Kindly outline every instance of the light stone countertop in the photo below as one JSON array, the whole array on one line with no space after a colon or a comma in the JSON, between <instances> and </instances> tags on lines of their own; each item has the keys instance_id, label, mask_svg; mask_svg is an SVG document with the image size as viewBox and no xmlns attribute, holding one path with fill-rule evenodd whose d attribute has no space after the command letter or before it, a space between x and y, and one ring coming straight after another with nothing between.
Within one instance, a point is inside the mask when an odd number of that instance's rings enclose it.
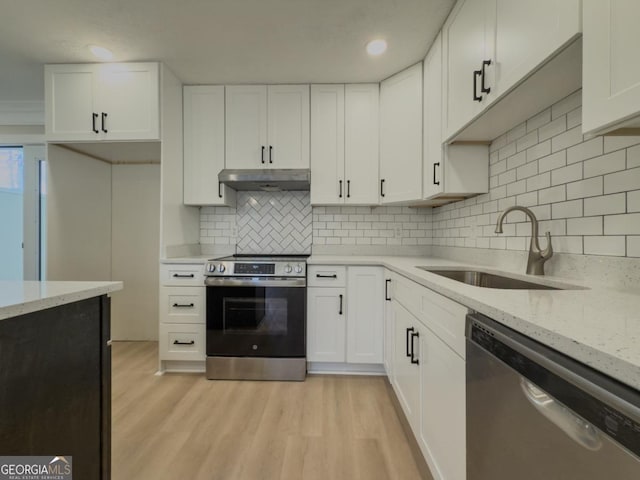
<instances>
[{"instance_id":1,"label":"light stone countertop","mask_svg":"<svg viewBox=\"0 0 640 480\"><path fill-rule=\"evenodd\" d=\"M376 265L385 267L441 294L467 307L491 318L635 388L640 390L640 291L622 291L593 286L583 282L550 276L535 276L509 271L509 272L437 258L422 257L313 255L306 261L310 265ZM416 268L418 266L441 267L456 267L465 266L479 271L506 273L511 277L558 286L575 286L583 289L555 290L510 290L476 287L459 282ZM524 264L517 267L525 268Z\"/></svg>"},{"instance_id":2,"label":"light stone countertop","mask_svg":"<svg viewBox=\"0 0 640 480\"><path fill-rule=\"evenodd\" d=\"M110 282L54 281L0 281L0 320L34 312L114 292L123 289L123 282Z\"/></svg>"},{"instance_id":3,"label":"light stone countertop","mask_svg":"<svg viewBox=\"0 0 640 480\"><path fill-rule=\"evenodd\" d=\"M218 255L212 254L206 255L207 254L203 255L184 257L176 257L164 258L160 259L160 264L200 264L204 265L205 262L210 259L219 258L225 255Z\"/></svg>"}]
</instances>

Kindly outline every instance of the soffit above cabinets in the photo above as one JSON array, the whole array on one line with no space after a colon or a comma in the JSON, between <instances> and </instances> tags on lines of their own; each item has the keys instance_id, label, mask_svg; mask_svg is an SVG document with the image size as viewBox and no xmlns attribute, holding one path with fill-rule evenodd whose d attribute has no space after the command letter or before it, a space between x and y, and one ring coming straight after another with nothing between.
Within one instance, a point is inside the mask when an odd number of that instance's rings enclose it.
<instances>
[{"instance_id":1,"label":"soffit above cabinets","mask_svg":"<svg viewBox=\"0 0 640 480\"><path fill-rule=\"evenodd\" d=\"M163 62L186 84L285 83L312 83L377 82L422 59L433 41L455 0L334 0L320 1L264 0L222 1L191 0L180 2L158 2L154 0L139 0L132 2L93 0L29 1L31 8L25 7L24 2L3 2L3 18L9 19L0 31L0 63L3 73L0 77L0 98L42 99L41 65L47 63L82 63L95 61L87 47L92 44L107 47L114 52L114 61L120 62L153 60ZM384 55L372 58L366 54L365 44L375 38L385 38L390 46Z\"/></svg>"}]
</instances>

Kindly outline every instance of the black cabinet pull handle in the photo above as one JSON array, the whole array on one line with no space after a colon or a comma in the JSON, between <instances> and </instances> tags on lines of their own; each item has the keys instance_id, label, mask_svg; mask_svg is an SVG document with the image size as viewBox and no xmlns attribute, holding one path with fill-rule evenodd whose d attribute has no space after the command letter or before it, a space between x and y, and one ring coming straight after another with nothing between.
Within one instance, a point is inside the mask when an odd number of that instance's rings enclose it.
<instances>
[{"instance_id":1,"label":"black cabinet pull handle","mask_svg":"<svg viewBox=\"0 0 640 480\"><path fill-rule=\"evenodd\" d=\"M486 66L490 66L493 62L490 60L485 60L482 62L481 75L481 92L486 93L488 93L487 94L491 92L491 88L485 86L485 78L486 74L485 70Z\"/></svg>"},{"instance_id":2,"label":"black cabinet pull handle","mask_svg":"<svg viewBox=\"0 0 640 480\"><path fill-rule=\"evenodd\" d=\"M341 293L339 296L339 315L343 315L343 296Z\"/></svg>"},{"instance_id":3,"label":"black cabinet pull handle","mask_svg":"<svg viewBox=\"0 0 640 480\"><path fill-rule=\"evenodd\" d=\"M194 303L185 304L181 304L175 303L174 302L173 307L178 308L192 308L194 307Z\"/></svg>"},{"instance_id":4,"label":"black cabinet pull handle","mask_svg":"<svg viewBox=\"0 0 640 480\"><path fill-rule=\"evenodd\" d=\"M411 357L413 355L410 353L409 338L410 333L414 331L414 328L412 327L408 327L410 328L406 328L406 355L407 357Z\"/></svg>"},{"instance_id":5,"label":"black cabinet pull handle","mask_svg":"<svg viewBox=\"0 0 640 480\"><path fill-rule=\"evenodd\" d=\"M482 71L480 70L474 70L473 73L473 100L476 101L481 102L482 100L482 96L478 96L477 93L477 78L482 75Z\"/></svg>"},{"instance_id":6,"label":"black cabinet pull handle","mask_svg":"<svg viewBox=\"0 0 640 480\"><path fill-rule=\"evenodd\" d=\"M178 340L174 340L173 344L176 345L194 345L196 341L192 340L188 342L182 342Z\"/></svg>"},{"instance_id":7,"label":"black cabinet pull handle","mask_svg":"<svg viewBox=\"0 0 640 480\"><path fill-rule=\"evenodd\" d=\"M263 164L265 163L264 156L265 150L265 146L262 146L261 149L261 163Z\"/></svg>"},{"instance_id":8,"label":"black cabinet pull handle","mask_svg":"<svg viewBox=\"0 0 640 480\"><path fill-rule=\"evenodd\" d=\"M96 113L92 113L92 131L97 134L99 131L96 127L96 119L98 118L98 114Z\"/></svg>"},{"instance_id":9,"label":"black cabinet pull handle","mask_svg":"<svg viewBox=\"0 0 640 480\"><path fill-rule=\"evenodd\" d=\"M223 198L222 191L221 193L222 184L223 183L219 182L218 190L218 194L219 198Z\"/></svg>"},{"instance_id":10,"label":"black cabinet pull handle","mask_svg":"<svg viewBox=\"0 0 640 480\"><path fill-rule=\"evenodd\" d=\"M384 188L385 179L381 179L380 182L380 195L381 197L385 197Z\"/></svg>"},{"instance_id":11,"label":"black cabinet pull handle","mask_svg":"<svg viewBox=\"0 0 640 480\"><path fill-rule=\"evenodd\" d=\"M440 180L436 181L436 168L440 166L440 162L435 162L433 165L433 184L436 185L440 185Z\"/></svg>"},{"instance_id":12,"label":"black cabinet pull handle","mask_svg":"<svg viewBox=\"0 0 640 480\"><path fill-rule=\"evenodd\" d=\"M273 147L271 146L269 146L269 163L271 164L273 163L272 158L272 153Z\"/></svg>"},{"instance_id":13,"label":"black cabinet pull handle","mask_svg":"<svg viewBox=\"0 0 640 480\"><path fill-rule=\"evenodd\" d=\"M194 278L195 275L193 274L179 274L175 273L171 276L173 276L173 278Z\"/></svg>"},{"instance_id":14,"label":"black cabinet pull handle","mask_svg":"<svg viewBox=\"0 0 640 480\"><path fill-rule=\"evenodd\" d=\"M347 180L347 198L350 198L350 180Z\"/></svg>"},{"instance_id":15,"label":"black cabinet pull handle","mask_svg":"<svg viewBox=\"0 0 640 480\"><path fill-rule=\"evenodd\" d=\"M414 332L416 333L411 333L411 363L416 365L420 363L418 358L414 358L414 338L419 338L419 332Z\"/></svg>"},{"instance_id":16,"label":"black cabinet pull handle","mask_svg":"<svg viewBox=\"0 0 640 480\"><path fill-rule=\"evenodd\" d=\"M385 282L385 300L387 301L391 301L391 297L389 295L389 286L391 282L391 279L386 279Z\"/></svg>"},{"instance_id":17,"label":"black cabinet pull handle","mask_svg":"<svg viewBox=\"0 0 640 480\"><path fill-rule=\"evenodd\" d=\"M316 274L316 277L319 278L331 278L335 279L337 278L337 274L326 275L324 274Z\"/></svg>"},{"instance_id":18,"label":"black cabinet pull handle","mask_svg":"<svg viewBox=\"0 0 640 480\"><path fill-rule=\"evenodd\" d=\"M105 134L106 133L109 131L106 128L106 117L108 116L107 113L103 112L102 112L101 116L102 130Z\"/></svg>"},{"instance_id":19,"label":"black cabinet pull handle","mask_svg":"<svg viewBox=\"0 0 640 480\"><path fill-rule=\"evenodd\" d=\"M341 180L339 180L339 198L342 198L343 194L342 193L343 181Z\"/></svg>"}]
</instances>

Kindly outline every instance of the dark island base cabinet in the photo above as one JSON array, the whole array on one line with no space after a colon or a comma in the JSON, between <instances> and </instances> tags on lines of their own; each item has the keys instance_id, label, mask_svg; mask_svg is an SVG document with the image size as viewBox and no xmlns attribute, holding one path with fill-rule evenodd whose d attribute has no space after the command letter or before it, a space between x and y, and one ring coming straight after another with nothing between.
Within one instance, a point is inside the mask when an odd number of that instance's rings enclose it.
<instances>
[{"instance_id":1,"label":"dark island base cabinet","mask_svg":"<svg viewBox=\"0 0 640 480\"><path fill-rule=\"evenodd\" d=\"M0 455L65 455L73 457L73 477L82 480L110 480L111 432L111 349L108 343L110 336L110 299L104 295L0 321Z\"/></svg>"}]
</instances>

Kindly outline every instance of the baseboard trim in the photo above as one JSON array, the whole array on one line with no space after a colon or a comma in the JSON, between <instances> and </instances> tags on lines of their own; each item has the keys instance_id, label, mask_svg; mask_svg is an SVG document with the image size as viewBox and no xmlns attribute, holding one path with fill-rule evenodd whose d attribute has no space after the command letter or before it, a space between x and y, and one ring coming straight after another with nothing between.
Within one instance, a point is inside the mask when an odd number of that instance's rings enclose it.
<instances>
[{"instance_id":1,"label":"baseboard trim","mask_svg":"<svg viewBox=\"0 0 640 480\"><path fill-rule=\"evenodd\" d=\"M381 376L385 375L384 365L380 364L354 364L342 363L320 362L307 362L307 373L311 375L316 374L347 375L358 375Z\"/></svg>"}]
</instances>

